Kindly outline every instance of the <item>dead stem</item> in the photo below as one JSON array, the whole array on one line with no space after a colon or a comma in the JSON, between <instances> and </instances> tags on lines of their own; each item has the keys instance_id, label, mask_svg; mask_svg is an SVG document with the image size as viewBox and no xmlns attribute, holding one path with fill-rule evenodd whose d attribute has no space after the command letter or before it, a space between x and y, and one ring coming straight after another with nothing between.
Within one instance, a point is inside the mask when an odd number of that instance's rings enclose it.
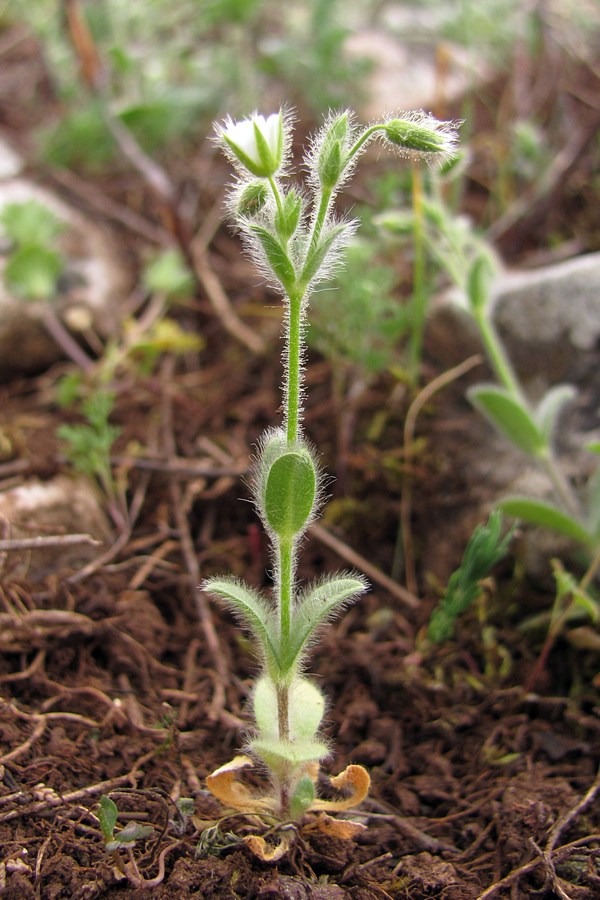
<instances>
[{"instance_id":1,"label":"dead stem","mask_svg":"<svg viewBox=\"0 0 600 900\"><path fill-rule=\"evenodd\" d=\"M189 526L188 515L194 499L193 484L190 491L183 491L181 485L172 478L170 484L171 505L189 578L189 584L208 649L217 678L209 713L211 719L218 719L225 707L225 686L229 680L226 662L214 624L206 596L197 588L201 581L200 568ZM173 382L174 359L166 359L163 365L162 374L164 389L162 395L162 411L163 439L167 452L168 459L176 456L176 446L173 427L172 396L168 386Z\"/></svg>"},{"instance_id":2,"label":"dead stem","mask_svg":"<svg viewBox=\"0 0 600 900\"><path fill-rule=\"evenodd\" d=\"M545 869L547 880L558 895L566 900L571 900L559 884L555 869L557 864L564 861L587 844L596 842L600 839L600 835L593 834L556 848L561 835L571 824L576 817L595 799L600 789L600 773L594 782L586 793L575 805L556 821L551 830L544 848L540 848L532 841L538 856L525 864L516 868L506 876L488 887L485 891L478 896L477 900L488 900L500 891L517 883L521 877L541 866Z\"/></svg>"},{"instance_id":3,"label":"dead stem","mask_svg":"<svg viewBox=\"0 0 600 900\"><path fill-rule=\"evenodd\" d=\"M420 605L418 597L399 584L342 541L326 530L322 525L312 524L308 530L309 534L331 549L342 559L365 574L370 579L385 589L404 605L414 609Z\"/></svg>"},{"instance_id":4,"label":"dead stem","mask_svg":"<svg viewBox=\"0 0 600 900\"><path fill-rule=\"evenodd\" d=\"M411 523L412 511L412 477L411 464L413 459L414 437L417 419L423 408L436 393L483 361L481 356L477 354L436 377L420 391L413 401L407 413L404 426L404 462L405 466L400 509L400 525L402 536L406 586L411 595L416 595L418 589L416 573L416 567Z\"/></svg>"},{"instance_id":5,"label":"dead stem","mask_svg":"<svg viewBox=\"0 0 600 900\"><path fill-rule=\"evenodd\" d=\"M107 793L128 784L135 788L142 767L147 761L155 757L157 751L153 750L138 758L128 773L108 780L97 783L75 791L52 795L57 797L61 806L69 806L97 795ZM57 809L56 803L51 805L47 799L28 805L24 804L0 816L1 823L36 814L42 815L55 814ZM20 791L19 796L26 797L26 791Z\"/></svg>"},{"instance_id":6,"label":"dead stem","mask_svg":"<svg viewBox=\"0 0 600 900\"><path fill-rule=\"evenodd\" d=\"M256 355L262 355L266 349L264 340L238 317L217 275L211 265L206 251L201 247L197 247L194 251L194 264L197 277L223 327Z\"/></svg>"},{"instance_id":7,"label":"dead stem","mask_svg":"<svg viewBox=\"0 0 600 900\"><path fill-rule=\"evenodd\" d=\"M59 535L37 536L32 538L0 540L0 552L7 552L25 550L32 550L57 546L69 546L85 544L96 546L101 545L102 541L95 539L90 535L86 534L67 534L63 535Z\"/></svg>"}]
</instances>

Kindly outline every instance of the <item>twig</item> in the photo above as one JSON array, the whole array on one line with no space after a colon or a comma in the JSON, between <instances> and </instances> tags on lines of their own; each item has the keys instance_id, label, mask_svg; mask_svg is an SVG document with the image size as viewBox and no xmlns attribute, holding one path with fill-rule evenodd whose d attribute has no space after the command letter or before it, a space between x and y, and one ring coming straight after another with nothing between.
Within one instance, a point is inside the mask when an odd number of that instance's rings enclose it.
<instances>
[{"instance_id":1,"label":"twig","mask_svg":"<svg viewBox=\"0 0 600 900\"><path fill-rule=\"evenodd\" d=\"M594 799L600 790L600 770L595 781L577 804L570 810L556 821L550 832L545 849L545 853L551 853L554 849L559 839L562 832L569 826L573 819L581 813Z\"/></svg>"},{"instance_id":2,"label":"twig","mask_svg":"<svg viewBox=\"0 0 600 900\"><path fill-rule=\"evenodd\" d=\"M593 801L600 790L600 772L594 782L584 796L566 813L558 819L550 832L545 848L541 849L534 844L538 855L533 859L515 869L503 878L491 885L482 893L478 896L477 900L488 900L501 890L514 884L524 875L534 870L543 865L551 880L553 890L567 900L571 899L557 883L555 868L556 864L567 858L589 843L594 843L600 840L600 835L593 834L556 848L556 844L561 834L583 810L587 806Z\"/></svg>"},{"instance_id":3,"label":"twig","mask_svg":"<svg viewBox=\"0 0 600 900\"><path fill-rule=\"evenodd\" d=\"M197 588L201 580L199 563L190 531L187 515L190 502L186 502L186 497L179 484L173 478L170 483L170 491L174 517L189 577L190 586L207 646L217 678L209 715L214 718L218 718L225 707L225 685L229 679L226 663L206 596ZM174 359L165 359L163 367L163 376L165 384L162 401L162 419L164 430L164 441L169 455L175 454L176 450L173 428L171 394L166 385L172 384Z\"/></svg>"},{"instance_id":4,"label":"twig","mask_svg":"<svg viewBox=\"0 0 600 900\"><path fill-rule=\"evenodd\" d=\"M87 534L67 534L63 535L37 536L32 538L14 539L0 539L0 552L5 552L25 550L32 550L58 546L70 546L83 544L97 546L102 544L102 541L98 540Z\"/></svg>"},{"instance_id":5,"label":"twig","mask_svg":"<svg viewBox=\"0 0 600 900\"><path fill-rule=\"evenodd\" d=\"M41 308L42 320L46 329L52 338L69 359L77 365L84 371L89 372L94 365L94 361L80 346L65 327L50 302L44 302Z\"/></svg>"},{"instance_id":6,"label":"twig","mask_svg":"<svg viewBox=\"0 0 600 900\"><path fill-rule=\"evenodd\" d=\"M240 477L247 473L247 465L238 466L232 465L220 467L216 467L196 462L193 460L180 457L174 457L170 459L152 459L140 457L120 456L111 456L111 464L155 472L165 473L183 478L195 478L199 477L218 478L226 476Z\"/></svg>"},{"instance_id":7,"label":"twig","mask_svg":"<svg viewBox=\"0 0 600 900\"><path fill-rule=\"evenodd\" d=\"M210 263L205 248L197 245L194 250L194 266L197 277L223 327L255 354L262 355L266 350L264 340L238 317L220 281Z\"/></svg>"},{"instance_id":8,"label":"twig","mask_svg":"<svg viewBox=\"0 0 600 900\"><path fill-rule=\"evenodd\" d=\"M150 756L155 755L155 750L150 754L146 754L142 759L137 761L133 769L127 774L68 793L59 795L63 805L67 805L100 793L106 793L124 784L135 784L135 778L140 767ZM0 823L39 813L44 814L50 812L54 814L56 810L55 806L50 807L46 800L14 809L0 816ZM20 797L25 793L20 791Z\"/></svg>"},{"instance_id":9,"label":"twig","mask_svg":"<svg viewBox=\"0 0 600 900\"><path fill-rule=\"evenodd\" d=\"M475 355L449 370L436 377L419 392L410 406L406 416L404 427L404 452L405 474L403 481L400 509L400 525L402 533L406 584L409 592L414 596L417 592L417 586L416 569L411 521L412 511L412 482L411 463L413 458L414 436L417 418L425 405L434 394L482 362L481 355Z\"/></svg>"},{"instance_id":10,"label":"twig","mask_svg":"<svg viewBox=\"0 0 600 900\"><path fill-rule=\"evenodd\" d=\"M390 593L403 604L413 609L419 607L419 600L417 596L399 584L346 544L327 531L322 525L313 524L308 528L309 534L334 551L341 558L362 572Z\"/></svg>"},{"instance_id":11,"label":"twig","mask_svg":"<svg viewBox=\"0 0 600 900\"><path fill-rule=\"evenodd\" d=\"M98 50L74 0L65 0L70 38L80 59L82 74L88 86L99 102L102 118L122 154L140 174L163 206L173 235L193 275L205 291L212 306L226 330L248 347L253 353L261 354L265 349L263 340L239 319L208 261L204 247L200 243L193 252L188 226L182 218L177 200L175 187L167 171L144 152L130 131L117 116L113 115L105 92L106 72L101 65Z\"/></svg>"},{"instance_id":12,"label":"twig","mask_svg":"<svg viewBox=\"0 0 600 900\"><path fill-rule=\"evenodd\" d=\"M131 209L116 203L104 194L89 181L85 180L72 171L55 169L48 174L50 179L65 188L79 198L83 197L87 204L104 216L120 223L130 231L141 236L154 244L167 247L172 246L173 240L172 235L163 228L148 220Z\"/></svg>"}]
</instances>

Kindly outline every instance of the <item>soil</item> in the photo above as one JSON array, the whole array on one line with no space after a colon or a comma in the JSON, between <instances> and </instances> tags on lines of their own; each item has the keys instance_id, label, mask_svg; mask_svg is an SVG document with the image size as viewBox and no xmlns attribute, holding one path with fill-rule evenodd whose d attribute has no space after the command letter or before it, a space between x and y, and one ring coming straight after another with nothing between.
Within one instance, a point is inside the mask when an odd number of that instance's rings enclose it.
<instances>
[{"instance_id":1,"label":"soil","mask_svg":"<svg viewBox=\"0 0 600 900\"><path fill-rule=\"evenodd\" d=\"M206 339L203 353L161 363L152 375L122 373L113 420L123 429L114 450L114 467L126 489L126 515L113 523L113 539L87 568L61 567L60 558L33 579L6 554L0 588L0 895L16 900L101 897L342 898L582 898L600 897L599 712L598 654L559 639L533 685L530 680L542 646L517 628L527 613L548 607L553 595L520 572L512 557L494 574L477 608L462 618L455 639L433 649L422 644L423 631L444 579L459 563L468 534L448 529L435 560L419 557L419 550L473 501L461 460L475 417L457 388L432 403L418 426L424 448L411 469L419 601L385 577L394 559L404 476L402 421L410 398L390 376L379 378L361 398L351 439L340 460L334 424L341 417L328 363L309 356L306 428L329 472L342 474L320 529L313 530L303 548L301 578L369 561L372 591L323 634L310 668L329 698L326 732L333 750L324 768L333 775L352 762L368 767L373 781L369 797L351 817L367 827L352 841L319 831L310 815L294 825L291 851L275 863L260 861L242 841L245 835L282 833L250 817L225 815L203 785L207 774L237 754L249 723L245 708L256 667L250 646L227 614L197 593L199 577L216 572L236 573L260 588L268 582L269 557L243 482L254 443L279 408L278 302L260 285L227 230L216 225L203 263L225 288L240 316L274 351L260 358L228 333L202 290L177 315ZM78 418L56 406L54 388L67 363L0 386L0 429L6 448L0 467L1 488L70 470L54 434L59 423ZM572 216L574 184L589 184L592 153L580 153L555 191L551 220L536 206L502 233L503 251L515 260L523 253L525 235L533 253L548 245L550 233L578 243L600 233L597 204L589 187ZM0 118L17 145L28 148L29 130L56 102L34 44L21 42L4 60L14 76L10 96L4 91ZM67 195L91 216L100 216L95 200L102 190L117 210L131 204L139 215L160 220L161 208L140 179L122 165L91 183L72 174ZM225 168L208 150L173 163L172 179L196 184L194 224L216 220ZM99 799L106 794L117 803L120 825L133 820L153 828L130 852L118 850L122 872L103 845L97 816ZM104 217L136 261L146 238L105 210ZM591 68L563 73L570 89L592 77ZM481 206L482 186L474 174L466 205ZM183 818L176 802L192 797L194 814ZM435 361L425 361L424 382L437 374ZM495 99L508 90L507 79L489 89ZM580 97L580 116L595 115ZM57 186L51 171L36 174ZM566 97L566 82L555 88Z\"/></svg>"}]
</instances>

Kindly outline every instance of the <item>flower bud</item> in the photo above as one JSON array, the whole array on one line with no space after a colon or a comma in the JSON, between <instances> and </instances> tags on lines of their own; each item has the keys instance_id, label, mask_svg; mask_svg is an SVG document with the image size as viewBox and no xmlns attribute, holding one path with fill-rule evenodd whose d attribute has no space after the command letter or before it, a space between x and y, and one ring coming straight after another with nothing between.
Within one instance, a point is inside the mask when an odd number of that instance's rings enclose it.
<instances>
[{"instance_id":1,"label":"flower bud","mask_svg":"<svg viewBox=\"0 0 600 900\"><path fill-rule=\"evenodd\" d=\"M432 159L437 157L441 160L453 156L455 152L456 140L456 131L452 122L442 122L422 112L404 114L402 118L389 119L383 126L382 131L388 141L398 147L408 155L422 156Z\"/></svg>"},{"instance_id":2,"label":"flower bud","mask_svg":"<svg viewBox=\"0 0 600 900\"><path fill-rule=\"evenodd\" d=\"M257 215L264 206L267 201L268 193L265 184L261 181L253 181L244 186L236 199L236 206L235 210L237 214L246 218L251 218Z\"/></svg>"},{"instance_id":3,"label":"flower bud","mask_svg":"<svg viewBox=\"0 0 600 900\"><path fill-rule=\"evenodd\" d=\"M296 190L292 189L285 194L281 210L278 210L275 217L275 226L280 239L285 242L289 240L295 232L299 223L302 210L302 198Z\"/></svg>"},{"instance_id":4,"label":"flower bud","mask_svg":"<svg viewBox=\"0 0 600 900\"><path fill-rule=\"evenodd\" d=\"M338 185L346 162L346 141L349 123L347 111L333 120L325 133L318 156L318 163L317 168L319 180L324 190L332 190Z\"/></svg>"}]
</instances>

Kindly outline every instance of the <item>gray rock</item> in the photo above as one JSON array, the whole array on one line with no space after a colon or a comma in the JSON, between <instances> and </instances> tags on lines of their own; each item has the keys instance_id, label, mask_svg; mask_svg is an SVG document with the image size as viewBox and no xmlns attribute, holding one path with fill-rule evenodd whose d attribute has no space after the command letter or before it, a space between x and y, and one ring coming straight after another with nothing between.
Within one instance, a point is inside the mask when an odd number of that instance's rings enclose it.
<instances>
[{"instance_id":1,"label":"gray rock","mask_svg":"<svg viewBox=\"0 0 600 900\"><path fill-rule=\"evenodd\" d=\"M584 387L597 363L596 348L600 346L600 253L594 253L542 268L524 271L501 271L497 278L492 295L492 314L508 356L522 381L537 393L555 383L566 381ZM453 288L434 299L427 325L427 348L432 358L445 366L453 365L471 354L484 352L476 325Z\"/></svg>"},{"instance_id":2,"label":"gray rock","mask_svg":"<svg viewBox=\"0 0 600 900\"><path fill-rule=\"evenodd\" d=\"M587 372L586 361L600 342L600 253L593 253L539 269L523 272L505 272L497 281L494 294L494 318L515 367L526 378L539 377L549 384L564 380L582 379Z\"/></svg>"}]
</instances>

